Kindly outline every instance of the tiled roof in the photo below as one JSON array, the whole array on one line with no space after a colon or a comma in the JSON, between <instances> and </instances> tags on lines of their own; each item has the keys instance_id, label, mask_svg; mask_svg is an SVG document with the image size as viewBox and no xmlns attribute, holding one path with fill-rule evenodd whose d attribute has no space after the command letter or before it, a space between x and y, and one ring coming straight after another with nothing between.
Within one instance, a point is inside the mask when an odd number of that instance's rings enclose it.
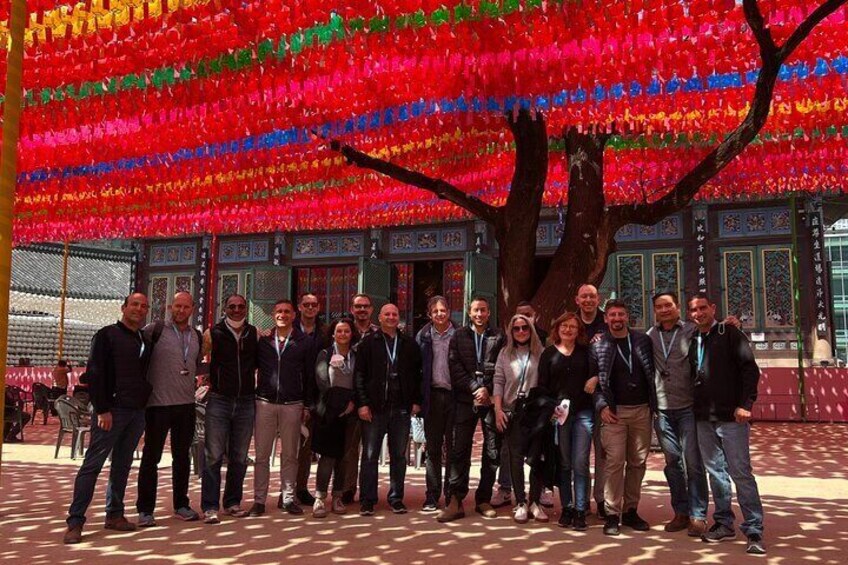
<instances>
[{"instance_id":1,"label":"tiled roof","mask_svg":"<svg viewBox=\"0 0 848 565\"><path fill-rule=\"evenodd\" d=\"M104 254L88 253L75 249L69 257L68 268L68 297L109 299L125 297L130 287L131 267L128 254L111 256ZM61 249L39 246L30 248L20 247L12 250L12 289L34 294L57 296L61 293L63 261Z\"/></svg>"}]
</instances>

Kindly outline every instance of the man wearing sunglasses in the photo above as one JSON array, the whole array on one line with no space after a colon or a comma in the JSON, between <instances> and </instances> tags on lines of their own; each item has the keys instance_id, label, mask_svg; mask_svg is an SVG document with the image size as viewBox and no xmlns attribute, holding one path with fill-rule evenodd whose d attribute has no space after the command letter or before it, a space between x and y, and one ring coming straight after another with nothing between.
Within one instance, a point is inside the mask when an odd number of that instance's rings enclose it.
<instances>
[{"instance_id":1,"label":"man wearing sunglasses","mask_svg":"<svg viewBox=\"0 0 848 565\"><path fill-rule=\"evenodd\" d=\"M345 438L346 451L343 457L344 475L344 486L342 502L347 505L353 503L358 485L361 439L361 427L360 420L356 419L354 425L346 427L348 434ZM352 296L350 311L354 321L357 331L360 335L360 343L366 337L379 331L380 327L372 322L373 306L370 296L366 294L360 293Z\"/></svg>"},{"instance_id":2,"label":"man wearing sunglasses","mask_svg":"<svg viewBox=\"0 0 848 565\"><path fill-rule=\"evenodd\" d=\"M244 480L247 468L248 452L253 432L255 415L256 359L258 337L256 328L246 322L247 304L243 296L234 293L225 300L225 318L206 332L204 336L205 351L211 353L209 384L205 421L205 452L206 462L202 478L201 506L204 513L204 523L217 524L221 498L221 467L226 453L227 459L227 474L223 497L224 513L234 517L245 517L249 513L241 507Z\"/></svg>"},{"instance_id":3,"label":"man wearing sunglasses","mask_svg":"<svg viewBox=\"0 0 848 565\"><path fill-rule=\"evenodd\" d=\"M318 352L330 345L330 340L326 334L324 322L320 318L320 303L317 295L308 292L301 295L298 307L298 313L295 325L304 335L312 339L313 350L310 362L312 368ZM304 424L310 432L299 452L298 469L296 483L296 496L300 503L307 506L312 506L315 501L307 487L313 455L312 448L312 434L314 430L315 414L311 414L309 420ZM283 507L283 497L282 492L278 501L278 508Z\"/></svg>"}]
</instances>

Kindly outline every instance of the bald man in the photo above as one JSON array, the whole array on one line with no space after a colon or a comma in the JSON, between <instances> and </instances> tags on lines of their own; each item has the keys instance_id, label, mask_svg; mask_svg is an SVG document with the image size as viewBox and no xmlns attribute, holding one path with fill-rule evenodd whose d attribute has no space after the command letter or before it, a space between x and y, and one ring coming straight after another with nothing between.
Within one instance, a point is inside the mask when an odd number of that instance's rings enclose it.
<instances>
[{"instance_id":1,"label":"bald man","mask_svg":"<svg viewBox=\"0 0 848 565\"><path fill-rule=\"evenodd\" d=\"M197 371L202 359L202 337L199 331L188 324L195 307L193 297L187 292L177 292L169 306L170 320L150 323L142 331L151 344L152 348L148 380L153 388L146 410L145 439L138 479L139 483L137 504L139 528L157 526L154 516L158 479L158 467L169 433L172 458L172 495L174 518L185 521L199 520L199 514L190 507L188 492L190 473L190 450L195 431L195 386Z\"/></svg>"},{"instance_id":2,"label":"bald man","mask_svg":"<svg viewBox=\"0 0 848 565\"><path fill-rule=\"evenodd\" d=\"M364 338L358 346L354 375L356 403L359 417L362 422L362 438L363 448L360 472L360 515L371 516L378 498L378 462L384 436L388 435L388 444L390 455L390 483L388 501L392 511L398 514L408 511L403 502L405 477L407 464L407 444L410 433L410 417L418 414L422 400L422 362L419 348L414 339L398 332L399 312L396 305L387 304L381 308L379 316L380 330Z\"/></svg>"}]
</instances>

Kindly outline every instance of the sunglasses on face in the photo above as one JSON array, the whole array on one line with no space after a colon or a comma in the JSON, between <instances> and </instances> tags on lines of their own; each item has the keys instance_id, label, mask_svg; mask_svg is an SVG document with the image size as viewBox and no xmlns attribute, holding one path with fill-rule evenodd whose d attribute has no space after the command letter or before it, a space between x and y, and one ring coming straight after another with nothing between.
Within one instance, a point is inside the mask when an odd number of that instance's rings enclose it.
<instances>
[{"instance_id":1,"label":"sunglasses on face","mask_svg":"<svg viewBox=\"0 0 848 565\"><path fill-rule=\"evenodd\" d=\"M525 325L520 325L522 326L514 326L513 328L513 332L528 332L529 330L529 326Z\"/></svg>"},{"instance_id":2,"label":"sunglasses on face","mask_svg":"<svg viewBox=\"0 0 848 565\"><path fill-rule=\"evenodd\" d=\"M231 305L227 305L227 309L232 310L245 310L246 306L242 304L229 304Z\"/></svg>"}]
</instances>

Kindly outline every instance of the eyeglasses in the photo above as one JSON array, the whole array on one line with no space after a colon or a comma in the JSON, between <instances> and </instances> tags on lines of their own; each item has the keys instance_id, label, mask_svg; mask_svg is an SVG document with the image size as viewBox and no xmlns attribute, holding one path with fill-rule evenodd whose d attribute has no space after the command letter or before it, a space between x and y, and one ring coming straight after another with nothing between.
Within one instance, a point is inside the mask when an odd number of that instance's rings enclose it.
<instances>
[{"instance_id":1,"label":"eyeglasses","mask_svg":"<svg viewBox=\"0 0 848 565\"><path fill-rule=\"evenodd\" d=\"M519 326L513 326L512 331L515 332L529 332L530 328L526 325L521 325Z\"/></svg>"},{"instance_id":2,"label":"eyeglasses","mask_svg":"<svg viewBox=\"0 0 848 565\"><path fill-rule=\"evenodd\" d=\"M302 303L302 306L306 308L318 308L319 304L316 302L312 303L312 302L308 303Z\"/></svg>"},{"instance_id":3,"label":"eyeglasses","mask_svg":"<svg viewBox=\"0 0 848 565\"><path fill-rule=\"evenodd\" d=\"M361 310L372 308L370 304L354 304L352 309Z\"/></svg>"},{"instance_id":4,"label":"eyeglasses","mask_svg":"<svg viewBox=\"0 0 848 565\"><path fill-rule=\"evenodd\" d=\"M231 304L226 306L227 309L232 310L244 310L246 309L246 305L240 304Z\"/></svg>"}]
</instances>

